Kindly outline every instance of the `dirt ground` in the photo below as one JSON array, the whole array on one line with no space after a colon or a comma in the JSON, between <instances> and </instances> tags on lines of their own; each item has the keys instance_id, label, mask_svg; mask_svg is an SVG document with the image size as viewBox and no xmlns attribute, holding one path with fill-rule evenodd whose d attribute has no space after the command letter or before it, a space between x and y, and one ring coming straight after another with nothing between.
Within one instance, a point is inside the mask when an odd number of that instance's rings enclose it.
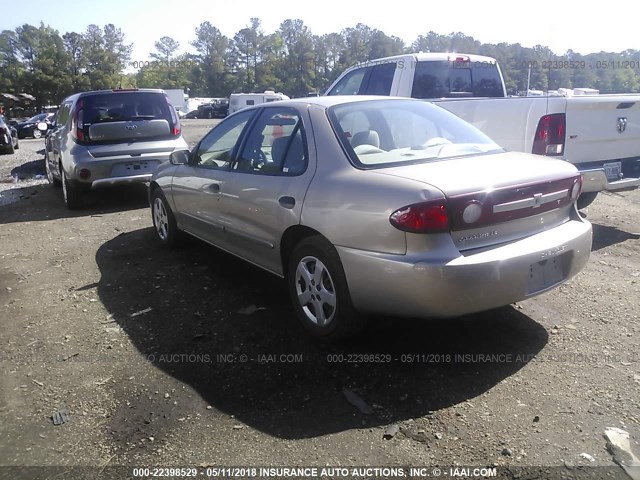
<instances>
[{"instance_id":1,"label":"dirt ground","mask_svg":"<svg viewBox=\"0 0 640 480\"><path fill-rule=\"evenodd\" d=\"M283 281L194 239L177 252L163 249L156 244L144 187L108 190L94 194L87 209L71 212L64 207L61 192L46 184L6 183L12 161L38 169L42 164L42 140L23 140L18 161L0 155L1 198L0 207L0 461L0 478L133 478L131 467L197 467L201 474L210 466L498 466L506 478L548 478L537 467L554 467L562 475L596 473L580 467L610 467L597 473L625 477L607 448L603 433L608 426L629 431L633 450L640 452L640 191L601 195L584 213L594 226L592 260L579 276L552 292L500 310L446 321L429 321L377 318L360 338L345 344L329 345L313 340L296 324ZM183 128L191 146L215 121L186 121Z\"/></svg>"}]
</instances>

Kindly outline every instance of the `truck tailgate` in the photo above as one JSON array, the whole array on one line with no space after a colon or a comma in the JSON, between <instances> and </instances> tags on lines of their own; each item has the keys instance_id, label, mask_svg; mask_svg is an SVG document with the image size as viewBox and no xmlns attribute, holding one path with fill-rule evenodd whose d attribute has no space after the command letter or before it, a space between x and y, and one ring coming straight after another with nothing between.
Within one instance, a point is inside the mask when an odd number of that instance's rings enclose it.
<instances>
[{"instance_id":1,"label":"truck tailgate","mask_svg":"<svg viewBox=\"0 0 640 480\"><path fill-rule=\"evenodd\" d=\"M640 95L626 95L608 95L573 97L567 99L566 123L567 127L564 158L575 164L640 157Z\"/></svg>"}]
</instances>

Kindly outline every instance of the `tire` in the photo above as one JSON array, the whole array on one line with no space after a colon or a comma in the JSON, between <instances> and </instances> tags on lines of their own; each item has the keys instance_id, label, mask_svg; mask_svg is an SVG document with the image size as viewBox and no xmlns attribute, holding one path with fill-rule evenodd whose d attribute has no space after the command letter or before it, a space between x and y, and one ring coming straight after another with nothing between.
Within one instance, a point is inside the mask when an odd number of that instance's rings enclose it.
<instances>
[{"instance_id":1,"label":"tire","mask_svg":"<svg viewBox=\"0 0 640 480\"><path fill-rule=\"evenodd\" d=\"M180 235L175 218L166 198L159 187L156 187L151 194L151 210L153 223L157 238L161 245L167 248L175 248L179 243Z\"/></svg>"},{"instance_id":2,"label":"tire","mask_svg":"<svg viewBox=\"0 0 640 480\"><path fill-rule=\"evenodd\" d=\"M69 181L66 176L64 169L60 168L61 174L61 181L63 193L63 197L66 205L68 209L73 210L80 208L82 204L82 192L78 188L73 186Z\"/></svg>"},{"instance_id":3,"label":"tire","mask_svg":"<svg viewBox=\"0 0 640 480\"><path fill-rule=\"evenodd\" d=\"M19 143L17 138L16 137L16 142L14 148L15 150L19 149Z\"/></svg>"},{"instance_id":4,"label":"tire","mask_svg":"<svg viewBox=\"0 0 640 480\"><path fill-rule=\"evenodd\" d=\"M39 139L43 136L41 131L37 128L35 128L32 134L33 138L35 139Z\"/></svg>"},{"instance_id":5,"label":"tire","mask_svg":"<svg viewBox=\"0 0 640 480\"><path fill-rule=\"evenodd\" d=\"M294 248L290 258L287 273L287 281L292 302L298 319L307 331L317 338L329 341L343 340L353 336L360 332L366 324L366 319L353 307L344 271L337 250L326 240L318 235L303 240Z\"/></svg>"},{"instance_id":6,"label":"tire","mask_svg":"<svg viewBox=\"0 0 640 480\"><path fill-rule=\"evenodd\" d=\"M60 188L62 184L62 182L54 177L51 171L48 158L48 155L45 154L45 169L48 182L55 188Z\"/></svg>"},{"instance_id":7,"label":"tire","mask_svg":"<svg viewBox=\"0 0 640 480\"><path fill-rule=\"evenodd\" d=\"M583 193L578 197L577 204L577 208L580 210L585 208L595 201L595 200L597 196L598 192L586 192L588 193Z\"/></svg>"},{"instance_id":8,"label":"tire","mask_svg":"<svg viewBox=\"0 0 640 480\"><path fill-rule=\"evenodd\" d=\"M6 146L5 151L5 153L8 154L13 154L15 150L12 142L11 142Z\"/></svg>"}]
</instances>

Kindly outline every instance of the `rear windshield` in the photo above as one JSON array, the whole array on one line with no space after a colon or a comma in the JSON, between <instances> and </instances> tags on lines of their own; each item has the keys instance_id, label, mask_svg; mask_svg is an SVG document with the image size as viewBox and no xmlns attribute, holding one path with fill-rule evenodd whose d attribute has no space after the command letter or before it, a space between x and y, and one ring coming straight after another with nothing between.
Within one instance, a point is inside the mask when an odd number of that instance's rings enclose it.
<instances>
[{"instance_id":1,"label":"rear windshield","mask_svg":"<svg viewBox=\"0 0 640 480\"><path fill-rule=\"evenodd\" d=\"M439 161L454 157L475 156L503 151L502 149L479 130L458 117L442 108L426 102L414 100L374 100L349 103L334 106L329 109L329 118L339 139L355 166L367 169L384 168L398 165Z\"/></svg>"},{"instance_id":2,"label":"rear windshield","mask_svg":"<svg viewBox=\"0 0 640 480\"><path fill-rule=\"evenodd\" d=\"M416 67L412 93L411 97L420 99L437 98L480 97L504 97L504 93L497 63L493 62L481 62L475 61L457 62L445 61L418 61Z\"/></svg>"},{"instance_id":3,"label":"rear windshield","mask_svg":"<svg viewBox=\"0 0 640 480\"><path fill-rule=\"evenodd\" d=\"M164 94L156 92L114 92L106 94L100 94L83 97L84 105L82 122L87 126L97 123L117 122L135 120L165 119L171 126L174 122L170 107Z\"/></svg>"}]
</instances>

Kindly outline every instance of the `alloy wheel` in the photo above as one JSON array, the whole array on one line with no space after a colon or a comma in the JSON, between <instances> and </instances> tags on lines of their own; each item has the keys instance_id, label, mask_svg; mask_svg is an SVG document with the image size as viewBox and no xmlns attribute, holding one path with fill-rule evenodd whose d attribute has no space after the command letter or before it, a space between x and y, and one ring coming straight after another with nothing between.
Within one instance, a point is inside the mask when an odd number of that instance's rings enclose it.
<instances>
[{"instance_id":1,"label":"alloy wheel","mask_svg":"<svg viewBox=\"0 0 640 480\"><path fill-rule=\"evenodd\" d=\"M307 318L314 324L320 326L324 326L330 323L335 316L336 311L337 299L336 291L333 280L329 271L322 261L313 256L305 256L299 262L296 271L295 283L298 302Z\"/></svg>"}]
</instances>

